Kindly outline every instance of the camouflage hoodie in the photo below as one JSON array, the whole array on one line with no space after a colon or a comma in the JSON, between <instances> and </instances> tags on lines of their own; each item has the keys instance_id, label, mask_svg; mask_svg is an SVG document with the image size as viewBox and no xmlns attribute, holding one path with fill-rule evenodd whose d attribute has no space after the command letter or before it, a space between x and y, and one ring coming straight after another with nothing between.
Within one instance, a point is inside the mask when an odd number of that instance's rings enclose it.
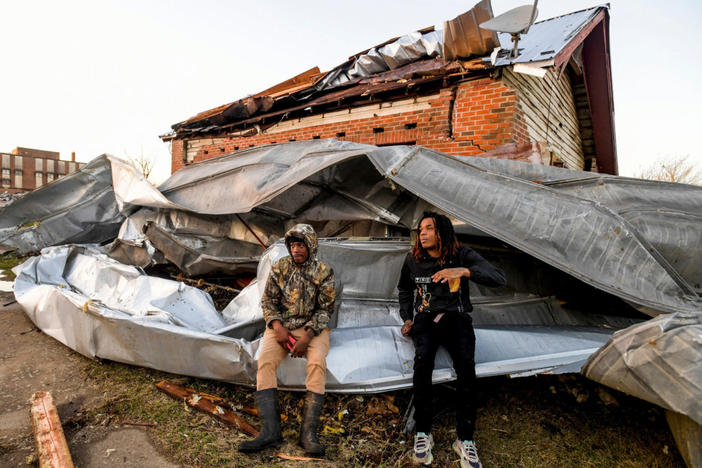
<instances>
[{"instance_id":1,"label":"camouflage hoodie","mask_svg":"<svg viewBox=\"0 0 702 468\"><path fill-rule=\"evenodd\" d=\"M309 327L317 334L327 327L334 305L336 293L332 268L316 258L317 250L317 236L313 228L306 224L297 224L285 234L286 245L290 253L289 238L294 237L303 239L309 253L307 260L301 264L295 263L291 255L282 258L273 265L262 298L262 306L266 325L272 328L272 321L279 320L289 330L305 327Z\"/></svg>"}]
</instances>

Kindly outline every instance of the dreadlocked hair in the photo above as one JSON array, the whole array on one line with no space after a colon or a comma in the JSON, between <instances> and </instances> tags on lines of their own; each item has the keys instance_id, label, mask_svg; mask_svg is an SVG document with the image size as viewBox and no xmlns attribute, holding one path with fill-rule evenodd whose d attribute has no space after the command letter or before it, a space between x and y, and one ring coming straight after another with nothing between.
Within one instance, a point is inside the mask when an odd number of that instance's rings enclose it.
<instances>
[{"instance_id":1,"label":"dreadlocked hair","mask_svg":"<svg viewBox=\"0 0 702 468\"><path fill-rule=\"evenodd\" d=\"M419 228L423 219L433 219L438 239L438 248L440 252L438 262L441 266L446 262L449 257L456 254L459 246L452 223L447 216L434 212L424 212L418 223L417 228L418 235L416 242L411 251L415 259L419 260L427 254L426 250L423 248L419 239Z\"/></svg>"}]
</instances>

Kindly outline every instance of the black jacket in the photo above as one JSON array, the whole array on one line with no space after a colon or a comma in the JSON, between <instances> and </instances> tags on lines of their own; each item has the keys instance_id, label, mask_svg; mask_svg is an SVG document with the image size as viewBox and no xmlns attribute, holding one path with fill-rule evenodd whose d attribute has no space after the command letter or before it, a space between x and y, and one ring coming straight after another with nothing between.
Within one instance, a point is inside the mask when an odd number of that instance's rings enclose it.
<instances>
[{"instance_id":1,"label":"black jacket","mask_svg":"<svg viewBox=\"0 0 702 468\"><path fill-rule=\"evenodd\" d=\"M398 286L401 318L405 320L413 320L415 313L428 313L434 315L440 312L471 312L473 308L469 296L469 279L465 277L461 278L459 291L455 293L450 292L448 283L435 283L431 281L431 275L445 268L467 267L470 271L470 280L482 285L493 287L503 286L506 282L504 271L492 265L471 248L464 246L460 246L457 253L446 261L443 265L439 265L437 259L427 256L417 261L412 254L408 253L402 268Z\"/></svg>"}]
</instances>

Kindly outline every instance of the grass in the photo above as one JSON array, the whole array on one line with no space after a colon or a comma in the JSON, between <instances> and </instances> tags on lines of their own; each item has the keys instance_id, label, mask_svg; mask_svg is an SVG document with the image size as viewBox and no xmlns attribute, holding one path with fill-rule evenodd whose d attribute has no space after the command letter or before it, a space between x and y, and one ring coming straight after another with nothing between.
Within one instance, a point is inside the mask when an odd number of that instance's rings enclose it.
<instances>
[{"instance_id":1,"label":"grass","mask_svg":"<svg viewBox=\"0 0 702 468\"><path fill-rule=\"evenodd\" d=\"M85 424L121 424L126 421L158 424L148 430L159 450L176 463L188 466L295 467L312 465L322 467L412 467L409 457L413 437L403 434L403 415L412 394L407 390L378 395L327 395L321 425L329 428L319 437L327 449L326 462L285 461L275 456L272 449L253 455L240 454L235 449L247 436L165 395L156 389L155 384L164 379L227 399L235 405L253 406L253 391L247 388L213 381L175 376L156 371L110 362L89 362L85 368L86 379L101 387L106 397L106 404L87 415ZM497 378L482 379L476 441L484 466L517 467L566 466L579 467L684 466L676 449L662 410L655 406L601 386L578 375L542 376L517 379ZM435 466L458 466L458 459L450 447L455 437L455 414L442 404L453 397L451 387L435 386ZM279 451L286 454L300 456L305 455L296 444L302 402L300 393L280 392L281 411L289 417L282 427L286 443ZM255 417L245 416L257 428L259 423Z\"/></svg>"},{"instance_id":2,"label":"grass","mask_svg":"<svg viewBox=\"0 0 702 468\"><path fill-rule=\"evenodd\" d=\"M10 280L14 280L15 276L11 269L20 264L24 262L28 257L18 256L14 251L10 251L0 255L0 269L5 277Z\"/></svg>"}]
</instances>

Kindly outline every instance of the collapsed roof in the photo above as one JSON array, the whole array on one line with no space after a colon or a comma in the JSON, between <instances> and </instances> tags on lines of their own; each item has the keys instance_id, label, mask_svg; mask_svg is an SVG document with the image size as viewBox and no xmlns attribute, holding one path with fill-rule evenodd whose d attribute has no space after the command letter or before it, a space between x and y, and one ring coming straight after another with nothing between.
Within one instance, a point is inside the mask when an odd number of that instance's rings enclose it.
<instances>
[{"instance_id":1,"label":"collapsed roof","mask_svg":"<svg viewBox=\"0 0 702 468\"><path fill-rule=\"evenodd\" d=\"M255 374L255 355L262 326L260 287L267 275L267 266L284 252L276 241L288 224L307 220L323 230L365 229L365 235L406 235L423 209L433 207L452 215L462 236L508 271L508 288L496 291L477 289L475 321L478 339L478 373L484 375L576 371L598 348L626 354L635 341L611 333L643 321L630 305L648 315L666 317L667 327L660 328L655 343L664 343L669 332L685 346L668 346L663 354L636 344L639 358L626 370L646 387L624 380L615 387L702 421L699 405L690 405L688 395L702 396L701 347L697 341L700 312L700 257L699 220L702 215L702 191L699 187L622 178L499 159L455 157L420 147L376 147L326 139L254 148L186 167L155 190L118 158L101 157L86 168L109 167L110 177L101 178L114 192L113 209L126 216L118 242L100 251L93 247L54 247L16 268L15 295L35 323L46 332L84 354L186 374L252 385ZM411 385L411 345L400 336L394 281L409 243L407 239L352 240L323 240L320 255L335 266L342 289L329 364L330 391L382 391ZM206 294L177 282L153 277L106 256L110 252L145 261L144 267L167 258L184 269L195 264L202 271L258 272L258 281L250 285L220 314ZM57 212L40 214L22 230L38 231L47 223L59 232L75 229L74 217L84 214L98 226L105 224L95 216L88 192ZM283 367L282 387L304 388L304 370L291 363ZM57 190L49 185L14 203L11 207L37 207ZM452 380L449 360L437 365L436 381ZM232 241L241 254L223 259L219 243ZM611 368L611 358L592 361L588 376L603 375L600 363ZM174 359L173 346L194 351L191 357ZM577 289L584 293L563 303L563 296ZM651 370L662 366L669 370L665 376ZM347 353L364 357L350 364ZM53 184L75 185L69 177ZM658 392L659 388L678 388L673 392ZM149 225L162 237L150 235ZM616 346L601 347L610 339ZM611 372L601 380L611 383Z\"/></svg>"},{"instance_id":2,"label":"collapsed roof","mask_svg":"<svg viewBox=\"0 0 702 468\"><path fill-rule=\"evenodd\" d=\"M534 23L519 43L519 56L511 57L509 52L512 47L510 34L487 31L476 26L493 17L490 0L482 0L469 11L444 24L443 31L428 27L403 36L394 38L350 57L343 63L325 73L314 67L264 91L200 113L186 120L172 125L172 132L161 136L165 140L189 138L207 135L226 135L237 137L256 135L279 121L320 112L326 112L395 98L421 94L429 90L472 77L485 76L501 68L516 65L534 69L554 67L561 70L572 59L587 70L585 77L598 147L602 149L602 171L608 173L617 173L611 75L609 67L608 6L599 6Z\"/></svg>"}]
</instances>

